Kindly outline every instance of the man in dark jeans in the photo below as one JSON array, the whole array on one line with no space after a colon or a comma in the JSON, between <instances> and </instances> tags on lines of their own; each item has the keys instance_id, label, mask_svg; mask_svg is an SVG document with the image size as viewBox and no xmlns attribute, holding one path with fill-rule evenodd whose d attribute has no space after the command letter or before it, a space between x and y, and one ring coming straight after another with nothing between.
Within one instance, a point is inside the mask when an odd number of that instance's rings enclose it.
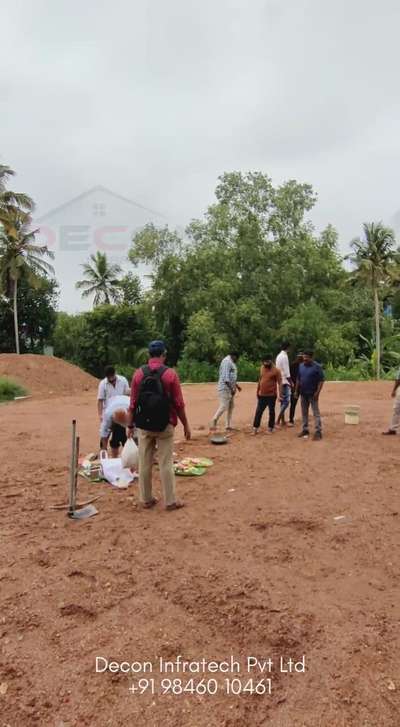
<instances>
[{"instance_id":1,"label":"man in dark jeans","mask_svg":"<svg viewBox=\"0 0 400 727\"><path fill-rule=\"evenodd\" d=\"M289 426L293 427L295 420L295 413L298 401L298 397L296 394L296 386L298 375L298 370L300 365L303 361L303 353L299 352L296 357L294 361L290 364L290 372L293 389L290 404Z\"/></svg>"},{"instance_id":2,"label":"man in dark jeans","mask_svg":"<svg viewBox=\"0 0 400 727\"><path fill-rule=\"evenodd\" d=\"M271 434L274 430L275 424L275 408L278 391L282 389L282 378L281 373L277 367L273 365L272 354L267 354L263 359L263 363L260 370L260 375L257 388L257 394L258 402L253 425L254 436L258 434L258 431L264 411L268 406L269 412L268 430Z\"/></svg>"},{"instance_id":3,"label":"man in dark jeans","mask_svg":"<svg viewBox=\"0 0 400 727\"><path fill-rule=\"evenodd\" d=\"M315 433L312 439L317 440L322 440L322 429L320 412L319 407L319 396L322 389L325 377L321 365L314 361L313 355L313 351L309 350L304 352L303 357L303 362L299 366L296 390L297 395L301 394L302 422L302 431L298 436L304 438L309 437L309 429L308 425L309 417L309 407L311 406L315 422Z\"/></svg>"}]
</instances>

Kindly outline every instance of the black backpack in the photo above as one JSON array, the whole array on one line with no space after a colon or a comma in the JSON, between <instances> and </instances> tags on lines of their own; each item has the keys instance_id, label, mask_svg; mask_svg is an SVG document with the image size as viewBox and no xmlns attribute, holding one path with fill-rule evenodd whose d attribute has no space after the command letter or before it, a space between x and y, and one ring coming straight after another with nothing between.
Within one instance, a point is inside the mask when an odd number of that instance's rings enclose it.
<instances>
[{"instance_id":1,"label":"black backpack","mask_svg":"<svg viewBox=\"0 0 400 727\"><path fill-rule=\"evenodd\" d=\"M171 404L169 396L165 392L161 380L163 373L167 370L167 366L161 366L157 369L152 370L148 365L141 367L143 374L143 378L140 383L134 417L136 427L153 432L163 432L169 423Z\"/></svg>"}]
</instances>

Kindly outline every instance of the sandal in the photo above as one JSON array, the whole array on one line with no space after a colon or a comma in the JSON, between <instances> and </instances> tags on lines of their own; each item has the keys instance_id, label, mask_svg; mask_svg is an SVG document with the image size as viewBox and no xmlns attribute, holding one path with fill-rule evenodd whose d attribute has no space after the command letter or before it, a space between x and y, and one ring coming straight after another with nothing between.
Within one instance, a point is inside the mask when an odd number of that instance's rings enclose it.
<instances>
[{"instance_id":1,"label":"sandal","mask_svg":"<svg viewBox=\"0 0 400 727\"><path fill-rule=\"evenodd\" d=\"M157 504L158 502L158 500L157 499L153 497L152 499L146 502L142 502L141 505L142 508L147 509L151 508Z\"/></svg>"},{"instance_id":2,"label":"sandal","mask_svg":"<svg viewBox=\"0 0 400 727\"><path fill-rule=\"evenodd\" d=\"M176 501L176 502L166 506L166 510L170 511L171 510L176 510L181 508L184 507L184 503L181 501Z\"/></svg>"}]
</instances>

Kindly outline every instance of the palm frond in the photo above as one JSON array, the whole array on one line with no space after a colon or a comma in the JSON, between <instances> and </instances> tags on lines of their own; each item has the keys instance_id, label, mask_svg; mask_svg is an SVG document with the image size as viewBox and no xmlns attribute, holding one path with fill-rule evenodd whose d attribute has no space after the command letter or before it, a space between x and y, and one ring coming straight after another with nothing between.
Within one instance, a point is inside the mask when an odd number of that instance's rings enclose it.
<instances>
[{"instance_id":1,"label":"palm frond","mask_svg":"<svg viewBox=\"0 0 400 727\"><path fill-rule=\"evenodd\" d=\"M79 290L82 289L82 290L86 290L87 289L91 291L95 291L97 288L96 284L94 284L91 282L87 280L76 281L75 287Z\"/></svg>"},{"instance_id":2,"label":"palm frond","mask_svg":"<svg viewBox=\"0 0 400 727\"><path fill-rule=\"evenodd\" d=\"M92 289L86 289L88 290L84 290L81 294L82 298L87 298L91 296L92 296L95 291Z\"/></svg>"},{"instance_id":3,"label":"palm frond","mask_svg":"<svg viewBox=\"0 0 400 727\"><path fill-rule=\"evenodd\" d=\"M50 274L54 274L54 268L51 264L44 260L33 255L31 255L27 258L25 258L25 264L35 272L39 272L44 275Z\"/></svg>"},{"instance_id":4,"label":"palm frond","mask_svg":"<svg viewBox=\"0 0 400 727\"><path fill-rule=\"evenodd\" d=\"M13 170L7 165L1 165L0 163L0 192L1 192L5 189L5 185L7 182L9 177L14 176L15 174L14 170Z\"/></svg>"},{"instance_id":5,"label":"palm frond","mask_svg":"<svg viewBox=\"0 0 400 727\"><path fill-rule=\"evenodd\" d=\"M34 211L35 207L34 202L30 196L24 193L20 193L8 190L1 192L0 199L0 205L3 209L12 208L19 208L30 212Z\"/></svg>"}]
</instances>

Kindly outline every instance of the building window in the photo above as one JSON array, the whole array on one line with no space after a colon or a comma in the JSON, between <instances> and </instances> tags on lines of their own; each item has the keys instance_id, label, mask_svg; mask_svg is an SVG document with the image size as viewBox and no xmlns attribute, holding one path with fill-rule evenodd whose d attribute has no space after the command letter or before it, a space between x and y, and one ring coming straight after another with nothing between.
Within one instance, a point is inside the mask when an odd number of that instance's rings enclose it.
<instances>
[{"instance_id":1,"label":"building window","mask_svg":"<svg viewBox=\"0 0 400 727\"><path fill-rule=\"evenodd\" d=\"M98 217L105 216L106 212L106 205L103 203L94 203L93 206L93 214Z\"/></svg>"}]
</instances>

